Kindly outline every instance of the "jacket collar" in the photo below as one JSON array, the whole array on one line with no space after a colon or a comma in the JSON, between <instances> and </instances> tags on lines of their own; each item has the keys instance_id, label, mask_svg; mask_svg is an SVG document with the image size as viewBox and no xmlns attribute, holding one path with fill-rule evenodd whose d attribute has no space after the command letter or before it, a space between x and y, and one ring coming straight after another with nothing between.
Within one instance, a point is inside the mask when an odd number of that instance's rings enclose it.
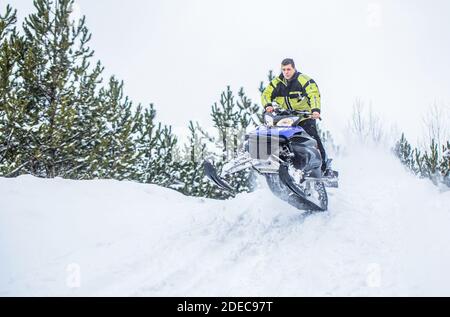
<instances>
[{"instance_id":1,"label":"jacket collar","mask_svg":"<svg viewBox=\"0 0 450 317\"><path fill-rule=\"evenodd\" d=\"M298 71L296 71L292 78L289 81L285 79L283 74L282 72L279 76L279 79L286 84L289 82L291 82L297 79L298 79L298 77L301 73Z\"/></svg>"}]
</instances>

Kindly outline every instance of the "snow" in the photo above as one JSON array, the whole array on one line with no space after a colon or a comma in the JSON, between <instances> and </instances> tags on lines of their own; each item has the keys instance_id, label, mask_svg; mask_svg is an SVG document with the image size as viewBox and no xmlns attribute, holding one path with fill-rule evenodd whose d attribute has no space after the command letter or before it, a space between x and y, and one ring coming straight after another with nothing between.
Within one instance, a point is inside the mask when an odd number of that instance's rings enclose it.
<instances>
[{"instance_id":1,"label":"snow","mask_svg":"<svg viewBox=\"0 0 450 317\"><path fill-rule=\"evenodd\" d=\"M429 181L419 179L407 172L391 154L382 150L357 147L358 151L349 152L335 159L335 168L341 172L340 188L329 191L329 212L305 216L289 205L275 198L264 183L257 191L225 201L187 197L173 190L152 185L110 180L75 181L58 178L44 179L27 176L0 179L0 296L302 296L415 296L450 296L450 192L440 190Z\"/></svg>"}]
</instances>

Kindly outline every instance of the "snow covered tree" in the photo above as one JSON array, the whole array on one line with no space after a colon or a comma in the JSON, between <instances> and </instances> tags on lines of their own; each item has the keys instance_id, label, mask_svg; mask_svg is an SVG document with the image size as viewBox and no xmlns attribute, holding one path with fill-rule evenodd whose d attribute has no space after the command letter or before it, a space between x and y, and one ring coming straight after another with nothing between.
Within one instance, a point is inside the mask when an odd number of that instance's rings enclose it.
<instances>
[{"instance_id":1,"label":"snow covered tree","mask_svg":"<svg viewBox=\"0 0 450 317\"><path fill-rule=\"evenodd\" d=\"M450 141L447 141L446 145L443 145L442 148L443 157L441 161L439 166L440 172L443 177L443 183L450 187Z\"/></svg>"},{"instance_id":2,"label":"snow covered tree","mask_svg":"<svg viewBox=\"0 0 450 317\"><path fill-rule=\"evenodd\" d=\"M79 149L81 153L77 153L78 161L83 162L85 166L79 171L83 174L82 178L93 178L91 177L122 179L136 179L136 173L135 166L137 158L136 145L134 136L138 128L141 106L138 105L137 110L133 110L133 104L123 93L123 83L112 77L109 82L109 86L101 88L95 102L94 107L85 112L83 118L89 132L90 130L90 136L83 139L83 144Z\"/></svg>"},{"instance_id":3,"label":"snow covered tree","mask_svg":"<svg viewBox=\"0 0 450 317\"><path fill-rule=\"evenodd\" d=\"M211 116L215 127L217 128L219 137L218 144L222 151L222 159L224 161L235 156L238 151L242 149L242 143L247 127L251 124L255 125L258 122L255 116L257 116L261 109L257 104L252 104L251 100L247 98L242 87L238 93L239 100L235 102L235 97L229 86L227 86L227 90L221 93L220 106L216 102L211 108Z\"/></svg>"},{"instance_id":4,"label":"snow covered tree","mask_svg":"<svg viewBox=\"0 0 450 317\"><path fill-rule=\"evenodd\" d=\"M150 162L150 176L149 180L150 182L162 185L168 187L175 183L176 177L175 163L172 156L174 148L175 148L178 141L175 135L174 135L170 126L162 125L160 122L158 125L158 132L156 135L158 144L152 160Z\"/></svg>"},{"instance_id":5,"label":"snow covered tree","mask_svg":"<svg viewBox=\"0 0 450 317\"><path fill-rule=\"evenodd\" d=\"M428 154L427 150L424 154L425 171L425 175L424 176L434 179L437 177L438 168L439 164L438 149L439 148L434 139L431 140L430 149L429 147L430 152Z\"/></svg>"},{"instance_id":6,"label":"snow covered tree","mask_svg":"<svg viewBox=\"0 0 450 317\"><path fill-rule=\"evenodd\" d=\"M5 13L0 16L0 73L0 174L8 177L27 173L43 177L59 176L78 179L103 178L126 179L155 183L165 186L171 185L175 179L172 155L177 141L170 127L155 122L156 111L152 105L144 109L140 104L136 106L124 95L122 82L113 77L102 87L102 76L103 68L100 62L92 64L93 52L88 45L91 36L85 24L85 17L76 22L71 19L73 0L35 0L36 12L27 17L23 25L24 36L19 36L14 27L16 20L15 12L8 6Z\"/></svg>"},{"instance_id":7,"label":"snow covered tree","mask_svg":"<svg viewBox=\"0 0 450 317\"><path fill-rule=\"evenodd\" d=\"M268 82L270 83L275 77L272 70L270 70L267 76ZM259 89L260 93L263 93L266 87L264 81L262 81L261 80Z\"/></svg>"},{"instance_id":8,"label":"snow covered tree","mask_svg":"<svg viewBox=\"0 0 450 317\"><path fill-rule=\"evenodd\" d=\"M431 179L435 184L442 183L446 184L450 187L450 181L449 177L450 171L450 151L450 144L449 140L445 146L440 147L434 139L431 139L431 143L428 150L423 152L417 148L413 148L410 143L406 139L403 133L401 137L396 144L393 150L395 154L400 160L401 163L418 176Z\"/></svg>"},{"instance_id":9,"label":"snow covered tree","mask_svg":"<svg viewBox=\"0 0 450 317\"><path fill-rule=\"evenodd\" d=\"M102 69L99 63L94 67L90 67L89 60L94 52L86 45L91 37L82 18L77 24L71 20L72 0L35 0L36 12L27 17L23 25L24 36L20 38L22 44L18 53L20 57L16 73L20 79L15 87L9 91L17 97L12 113L22 118L13 132L13 138L20 140L15 149L15 162L11 162L9 170L2 173L11 176L26 173L44 177L71 176L79 165L80 153L83 144L92 134L83 114L96 103L95 92ZM7 116L8 123L13 120L13 116Z\"/></svg>"},{"instance_id":10,"label":"snow covered tree","mask_svg":"<svg viewBox=\"0 0 450 317\"><path fill-rule=\"evenodd\" d=\"M177 175L176 166L173 155L176 149L177 139L173 133L170 126L166 126L156 122L156 111L152 103L148 108L144 109L142 113L137 119L137 131L135 139L136 145L136 156L137 160L135 164L137 174L136 179L145 183L153 183L168 187L176 182Z\"/></svg>"},{"instance_id":11,"label":"snow covered tree","mask_svg":"<svg viewBox=\"0 0 450 317\"><path fill-rule=\"evenodd\" d=\"M411 145L406 139L404 135L404 133L402 133L400 140L397 142L394 148L394 152L396 156L400 159L401 163L413 171L415 171L415 168L413 150Z\"/></svg>"},{"instance_id":12,"label":"snow covered tree","mask_svg":"<svg viewBox=\"0 0 450 317\"><path fill-rule=\"evenodd\" d=\"M18 148L23 140L24 128L24 116L23 116L25 105L21 103L17 93L17 87L19 84L19 77L17 73L23 48L23 41L18 35L15 28L15 24L17 20L15 11L8 4L4 14L0 14L0 175L14 175L17 170L21 169L22 160L18 154Z\"/></svg>"},{"instance_id":13,"label":"snow covered tree","mask_svg":"<svg viewBox=\"0 0 450 317\"><path fill-rule=\"evenodd\" d=\"M211 108L211 116L213 120L213 125L217 130L218 136L215 143L217 147L221 152L218 162L220 165L230 159L234 158L237 154L243 150L243 143L246 130L250 125L255 126L259 121L258 115L261 111L261 107L253 103L246 95L242 87L238 93L239 100L235 101L235 96L228 85L226 91L222 92L219 104L215 103ZM251 191L254 186L254 174L250 171L242 171L231 176L230 184L237 192L246 191Z\"/></svg>"},{"instance_id":14,"label":"snow covered tree","mask_svg":"<svg viewBox=\"0 0 450 317\"><path fill-rule=\"evenodd\" d=\"M150 170L153 176L146 178L144 166L145 158L144 148L152 147L153 151L169 152L174 139L169 128L160 125L155 128L151 122L154 116L153 108L143 111L139 104L136 108L123 92L123 83L112 77L105 87L100 87L103 68L100 63L90 64L94 53L88 46L91 35L85 25L85 17L78 21L71 21L73 0L35 0L36 12L28 16L23 24L24 36L19 37L14 28L15 14L9 6L0 21L1 51L1 80L0 95L1 101L0 124L0 171L2 175L11 176L27 173L42 177L97 178L133 179L166 183L156 177L158 171L166 171L163 162L165 157L152 161ZM150 145L145 144L150 138L141 134L148 132L148 127L152 128Z\"/></svg>"},{"instance_id":15,"label":"snow covered tree","mask_svg":"<svg viewBox=\"0 0 450 317\"><path fill-rule=\"evenodd\" d=\"M199 124L192 121L189 121L189 129L190 133L188 143L184 145L183 151L177 161L177 168L178 172L177 177L178 181L175 185L170 187L176 188L186 195L193 196L215 198L224 198L229 197L229 194L223 192L212 184L206 177L204 172L203 163L204 159L214 154L208 149L208 145L211 146L212 138Z\"/></svg>"}]
</instances>

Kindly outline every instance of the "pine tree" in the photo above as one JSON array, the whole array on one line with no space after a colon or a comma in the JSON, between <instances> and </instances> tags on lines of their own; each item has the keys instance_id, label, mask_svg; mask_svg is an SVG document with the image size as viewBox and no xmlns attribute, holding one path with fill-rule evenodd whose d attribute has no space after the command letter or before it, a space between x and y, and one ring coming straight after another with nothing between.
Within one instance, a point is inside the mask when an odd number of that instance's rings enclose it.
<instances>
[{"instance_id":1,"label":"pine tree","mask_svg":"<svg viewBox=\"0 0 450 317\"><path fill-rule=\"evenodd\" d=\"M136 156L137 160L135 164L137 175L137 180L146 183L153 183L168 187L176 183L177 179L177 166L173 156L177 145L177 139L170 126L166 126L156 122L156 111L151 103L149 107L143 110L142 115L138 117L137 131L135 140L137 148Z\"/></svg>"},{"instance_id":2,"label":"pine tree","mask_svg":"<svg viewBox=\"0 0 450 317\"><path fill-rule=\"evenodd\" d=\"M439 162L438 153L438 146L435 141L434 139L431 140L430 149L430 154L426 151L423 156L425 176L431 179L432 179L436 184L438 175L437 176Z\"/></svg>"},{"instance_id":3,"label":"pine tree","mask_svg":"<svg viewBox=\"0 0 450 317\"><path fill-rule=\"evenodd\" d=\"M9 7L1 19L2 95L2 110L0 115L2 132L0 162L0 168L3 175L14 176L25 172L44 177L94 178L139 179L143 172L138 168L139 156L143 154L137 150L142 139L139 135L140 124L146 124L144 115L139 104L135 110L132 102L123 93L123 83L113 77L109 81L107 87L100 87L103 68L99 62L91 66L91 60L94 53L88 46L91 35L85 25L85 17L78 21L72 21L70 17L73 0L35 0L36 11L24 20L24 37L18 37L12 27L15 21L15 16ZM170 132L166 131L161 137L157 130L155 139L167 138ZM12 39L6 39L9 33Z\"/></svg>"},{"instance_id":4,"label":"pine tree","mask_svg":"<svg viewBox=\"0 0 450 317\"><path fill-rule=\"evenodd\" d=\"M440 170L440 174L442 175L444 184L445 184L450 187L450 141L447 141L447 144L442 146L442 150L443 156L439 166Z\"/></svg>"},{"instance_id":5,"label":"pine tree","mask_svg":"<svg viewBox=\"0 0 450 317\"><path fill-rule=\"evenodd\" d=\"M267 77L269 84L275 77L272 70L270 70ZM266 87L263 81L262 82L261 80L259 89L260 93L263 93Z\"/></svg>"},{"instance_id":6,"label":"pine tree","mask_svg":"<svg viewBox=\"0 0 450 317\"><path fill-rule=\"evenodd\" d=\"M18 152L18 148L21 144L24 127L24 122L23 111L24 107L17 95L17 88L19 84L19 77L17 73L23 48L23 41L18 35L15 28L16 19L16 10L13 10L8 4L4 15L0 15L0 175L13 175L22 168L22 162Z\"/></svg>"},{"instance_id":7,"label":"pine tree","mask_svg":"<svg viewBox=\"0 0 450 317\"><path fill-rule=\"evenodd\" d=\"M102 69L99 63L93 70L88 71L90 58L94 54L86 44L90 40L90 35L84 23L84 17L76 26L70 19L72 0L59 0L55 2L48 0L35 0L36 12L25 18L23 42L17 74L20 78L20 84L13 90L18 99L14 112L22 117L19 128L14 132L16 138L20 140L15 155L19 167L8 174L12 176L22 173L30 173L34 175L46 177L65 176L76 168L82 141L92 134L86 127L83 115L95 100L93 93Z\"/></svg>"},{"instance_id":8,"label":"pine tree","mask_svg":"<svg viewBox=\"0 0 450 317\"><path fill-rule=\"evenodd\" d=\"M400 159L401 163L418 176L431 179L436 184L443 183L450 187L450 142L449 140L445 146L440 147L438 143L433 139L431 139L431 143L429 147L429 151L422 152L417 148L413 149L402 133L401 139L396 144L394 151L395 155Z\"/></svg>"},{"instance_id":9,"label":"pine tree","mask_svg":"<svg viewBox=\"0 0 450 317\"><path fill-rule=\"evenodd\" d=\"M23 26L24 35L20 37L14 27L16 21L15 12L8 6L5 14L0 16L0 76L0 173L9 177L25 173L43 177L53 177L58 176L81 179L100 178L129 179L169 186L175 179L171 156L177 141L170 127L155 123L156 112L153 105L145 109L140 105L135 106L124 94L123 83L112 76L106 86L101 87L103 67L100 62L91 64L94 52L88 45L91 36L85 24L85 17L78 21L71 21L72 0L34 0L36 12L27 17Z\"/></svg>"},{"instance_id":10,"label":"pine tree","mask_svg":"<svg viewBox=\"0 0 450 317\"><path fill-rule=\"evenodd\" d=\"M177 161L179 174L177 175L178 179L178 188L184 195L203 197L220 198L228 195L222 192L208 181L208 180L205 176L203 165L203 160L212 155L211 151L207 149L210 137L200 126L198 122L189 121L189 126L190 136L187 144L185 144L181 156Z\"/></svg>"},{"instance_id":11,"label":"pine tree","mask_svg":"<svg viewBox=\"0 0 450 317\"><path fill-rule=\"evenodd\" d=\"M175 163L173 157L173 152L176 146L178 141L176 137L173 133L171 127L169 126L159 124L158 127L159 133L157 133L157 139L158 145L156 148L156 152L154 156L155 159L151 161L151 182L159 184L166 187L169 187L176 182L176 176Z\"/></svg>"},{"instance_id":12,"label":"pine tree","mask_svg":"<svg viewBox=\"0 0 450 317\"><path fill-rule=\"evenodd\" d=\"M396 144L394 150L394 152L399 159L400 159L401 163L413 171L415 171L412 147L406 139L404 135L404 133L403 132L400 139Z\"/></svg>"},{"instance_id":13,"label":"pine tree","mask_svg":"<svg viewBox=\"0 0 450 317\"><path fill-rule=\"evenodd\" d=\"M414 162L415 170L415 174L419 175L421 177L425 177L428 175L425 166L424 161L424 157L423 157L421 152L419 149L415 148L413 151Z\"/></svg>"},{"instance_id":14,"label":"pine tree","mask_svg":"<svg viewBox=\"0 0 450 317\"><path fill-rule=\"evenodd\" d=\"M112 77L107 88L102 88L99 93L99 109L98 117L103 121L97 132L100 131L102 135L95 135L94 140L98 141L94 147L90 149L87 158L90 163L89 170L92 176L104 178L125 179L135 179L136 147L134 135L137 131L138 118L140 114L141 108L139 104L136 111L132 110L133 104L128 98L123 96L123 83Z\"/></svg>"},{"instance_id":15,"label":"pine tree","mask_svg":"<svg viewBox=\"0 0 450 317\"><path fill-rule=\"evenodd\" d=\"M252 104L251 100L247 98L242 88L240 90L238 94L239 99L236 103L233 93L228 85L226 91L222 92L219 106L216 102L211 108L211 115L214 127L217 128L218 136L216 140L216 147L221 150L221 155L216 160L220 169L223 163L235 157L243 151L243 142L246 130L250 125L255 125L259 120L258 115L261 109L258 105ZM236 189L236 192L251 191L254 187L254 176L252 172L245 170L232 175L229 180L231 186Z\"/></svg>"}]
</instances>

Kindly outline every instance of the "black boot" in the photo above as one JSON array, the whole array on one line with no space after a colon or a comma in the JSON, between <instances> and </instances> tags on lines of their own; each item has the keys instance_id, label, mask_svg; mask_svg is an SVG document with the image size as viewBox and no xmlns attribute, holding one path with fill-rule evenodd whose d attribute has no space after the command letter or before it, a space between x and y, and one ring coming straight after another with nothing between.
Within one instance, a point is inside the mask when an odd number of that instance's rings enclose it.
<instances>
[{"instance_id":1,"label":"black boot","mask_svg":"<svg viewBox=\"0 0 450 317\"><path fill-rule=\"evenodd\" d=\"M338 177L338 172L331 169L331 159L326 160L328 161L323 161L322 164L321 169L324 177L332 178L333 177Z\"/></svg>"},{"instance_id":2,"label":"black boot","mask_svg":"<svg viewBox=\"0 0 450 317\"><path fill-rule=\"evenodd\" d=\"M332 170L331 168L327 168L324 172L323 175L324 177L331 178L338 177L338 175L339 175L337 171Z\"/></svg>"}]
</instances>

